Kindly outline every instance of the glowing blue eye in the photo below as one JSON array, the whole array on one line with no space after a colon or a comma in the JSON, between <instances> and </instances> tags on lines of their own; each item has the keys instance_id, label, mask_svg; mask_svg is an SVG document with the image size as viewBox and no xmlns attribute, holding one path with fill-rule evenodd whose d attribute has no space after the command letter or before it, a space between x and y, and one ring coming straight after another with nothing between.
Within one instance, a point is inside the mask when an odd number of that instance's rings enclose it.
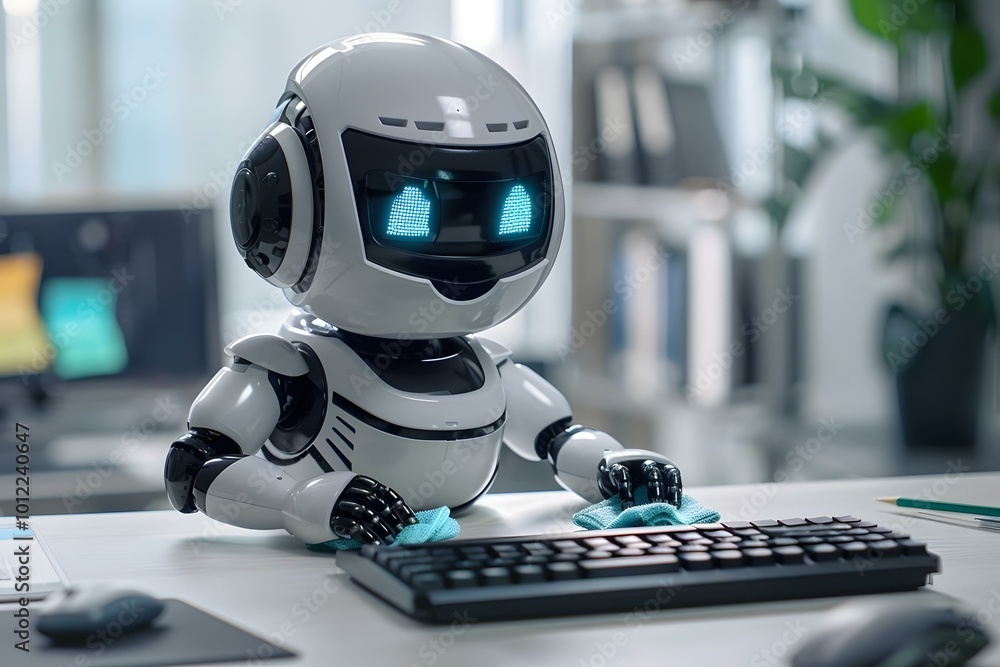
<instances>
[{"instance_id":1,"label":"glowing blue eye","mask_svg":"<svg viewBox=\"0 0 1000 667\"><path fill-rule=\"evenodd\" d=\"M518 183L511 189L504 202L497 236L520 234L530 231L532 220L532 207L530 198L524 186Z\"/></svg>"},{"instance_id":2,"label":"glowing blue eye","mask_svg":"<svg viewBox=\"0 0 1000 667\"><path fill-rule=\"evenodd\" d=\"M389 214L388 224L386 230L386 235L419 239L430 237L430 202L419 187L411 186L406 186L393 200Z\"/></svg>"}]
</instances>

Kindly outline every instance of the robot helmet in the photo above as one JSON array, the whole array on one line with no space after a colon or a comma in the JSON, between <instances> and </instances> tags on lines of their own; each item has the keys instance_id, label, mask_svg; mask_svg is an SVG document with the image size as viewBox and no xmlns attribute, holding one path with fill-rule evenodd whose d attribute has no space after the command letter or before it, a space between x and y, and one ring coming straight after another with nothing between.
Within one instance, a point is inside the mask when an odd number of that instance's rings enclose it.
<instances>
[{"instance_id":1,"label":"robot helmet","mask_svg":"<svg viewBox=\"0 0 1000 667\"><path fill-rule=\"evenodd\" d=\"M409 34L365 34L329 44L311 53L294 68L272 123L249 150L234 179L230 210L234 239L248 266L284 291L291 303L344 330L369 336L428 338L475 333L505 320L522 307L542 284L558 251L564 227L563 195L554 149L543 117L522 87L500 66L475 51L445 40Z\"/></svg>"}]
</instances>

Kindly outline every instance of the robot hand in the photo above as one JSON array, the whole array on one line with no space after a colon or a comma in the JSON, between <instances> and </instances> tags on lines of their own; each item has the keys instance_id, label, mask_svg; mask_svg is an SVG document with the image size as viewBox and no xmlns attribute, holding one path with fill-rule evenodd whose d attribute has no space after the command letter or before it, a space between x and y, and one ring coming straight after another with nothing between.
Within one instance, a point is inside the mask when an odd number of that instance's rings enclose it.
<instances>
[{"instance_id":1,"label":"robot hand","mask_svg":"<svg viewBox=\"0 0 1000 667\"><path fill-rule=\"evenodd\" d=\"M340 537L354 540L367 544L392 544L403 527L417 523L413 512L395 491L371 478L363 475L357 475L346 487L335 504L330 521L331 528Z\"/></svg>"},{"instance_id":2,"label":"robot hand","mask_svg":"<svg viewBox=\"0 0 1000 667\"><path fill-rule=\"evenodd\" d=\"M676 507L680 507L683 489L680 472L670 459L656 453L640 449L625 449L616 451L608 451L598 465L598 483L601 491L607 498L620 493L622 509L627 509L635 505L634 491L637 486L646 485L649 502L667 502Z\"/></svg>"}]
</instances>

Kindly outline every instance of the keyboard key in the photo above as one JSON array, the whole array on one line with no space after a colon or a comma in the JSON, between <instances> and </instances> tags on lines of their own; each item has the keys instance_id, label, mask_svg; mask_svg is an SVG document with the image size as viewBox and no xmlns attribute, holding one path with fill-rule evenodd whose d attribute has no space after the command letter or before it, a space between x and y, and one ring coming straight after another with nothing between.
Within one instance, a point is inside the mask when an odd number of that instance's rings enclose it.
<instances>
[{"instance_id":1,"label":"keyboard key","mask_svg":"<svg viewBox=\"0 0 1000 667\"><path fill-rule=\"evenodd\" d=\"M868 529L870 533L885 534L891 533L892 529L886 526L875 526Z\"/></svg>"},{"instance_id":2,"label":"keyboard key","mask_svg":"<svg viewBox=\"0 0 1000 667\"><path fill-rule=\"evenodd\" d=\"M891 539L899 541L911 539L909 534L907 534L894 531L884 536L887 539Z\"/></svg>"},{"instance_id":3,"label":"keyboard key","mask_svg":"<svg viewBox=\"0 0 1000 667\"><path fill-rule=\"evenodd\" d=\"M787 527L796 527L809 525L808 524L807 520L800 518L792 518L788 519L783 519L779 521L780 525Z\"/></svg>"},{"instance_id":4,"label":"keyboard key","mask_svg":"<svg viewBox=\"0 0 1000 667\"><path fill-rule=\"evenodd\" d=\"M689 533L680 533L675 535L676 539L683 542L690 542L703 539L699 533L695 532L691 532Z\"/></svg>"},{"instance_id":5,"label":"keyboard key","mask_svg":"<svg viewBox=\"0 0 1000 667\"><path fill-rule=\"evenodd\" d=\"M676 572L679 568L679 559L676 555L663 554L659 555L649 555L626 558L618 558L581 562L580 567L588 576L614 576L652 574L668 572Z\"/></svg>"},{"instance_id":6,"label":"keyboard key","mask_svg":"<svg viewBox=\"0 0 1000 667\"><path fill-rule=\"evenodd\" d=\"M434 572L438 571L438 565L433 563L427 564L402 564L398 569L397 575L402 579L407 580L413 578L413 576L419 573Z\"/></svg>"},{"instance_id":7,"label":"keyboard key","mask_svg":"<svg viewBox=\"0 0 1000 667\"><path fill-rule=\"evenodd\" d=\"M888 557L900 555L901 549L897 542L890 540L883 540L881 541L869 543L870 548L873 550L875 555L879 555L883 557Z\"/></svg>"},{"instance_id":8,"label":"keyboard key","mask_svg":"<svg viewBox=\"0 0 1000 667\"><path fill-rule=\"evenodd\" d=\"M875 522L865 521L854 522L853 526L856 528L871 528L876 526Z\"/></svg>"},{"instance_id":9,"label":"keyboard key","mask_svg":"<svg viewBox=\"0 0 1000 667\"><path fill-rule=\"evenodd\" d=\"M769 544L774 547L793 546L797 546L799 541L795 538L783 537L773 538L774 539L769 540Z\"/></svg>"},{"instance_id":10,"label":"keyboard key","mask_svg":"<svg viewBox=\"0 0 1000 667\"><path fill-rule=\"evenodd\" d=\"M669 533L653 533L644 535L644 539L648 542L652 543L656 543L675 542L673 535Z\"/></svg>"},{"instance_id":11,"label":"keyboard key","mask_svg":"<svg viewBox=\"0 0 1000 667\"><path fill-rule=\"evenodd\" d=\"M553 542L552 545L555 548L560 550L567 549L574 549L580 547L580 543L574 540L559 540Z\"/></svg>"},{"instance_id":12,"label":"keyboard key","mask_svg":"<svg viewBox=\"0 0 1000 667\"><path fill-rule=\"evenodd\" d=\"M674 547L670 547L662 545L653 547L646 552L649 554L672 554L676 553L676 549Z\"/></svg>"},{"instance_id":13,"label":"keyboard key","mask_svg":"<svg viewBox=\"0 0 1000 667\"><path fill-rule=\"evenodd\" d=\"M704 532L704 537L709 538L728 538L732 537L732 533L726 530L715 530L711 531Z\"/></svg>"},{"instance_id":14,"label":"keyboard key","mask_svg":"<svg viewBox=\"0 0 1000 667\"><path fill-rule=\"evenodd\" d=\"M804 562L805 552L800 546L781 546L772 549L778 561L783 564L798 564Z\"/></svg>"},{"instance_id":15,"label":"keyboard key","mask_svg":"<svg viewBox=\"0 0 1000 667\"><path fill-rule=\"evenodd\" d=\"M579 576L579 569L576 562L554 562L545 567L549 577L554 580L562 580L577 579ZM600 561L584 561L587 562L602 562Z\"/></svg>"},{"instance_id":16,"label":"keyboard key","mask_svg":"<svg viewBox=\"0 0 1000 667\"><path fill-rule=\"evenodd\" d=\"M863 542L854 541L849 543L839 544L836 547L843 553L845 557L852 557L863 556L867 554L869 548L868 544Z\"/></svg>"},{"instance_id":17,"label":"keyboard key","mask_svg":"<svg viewBox=\"0 0 1000 667\"><path fill-rule=\"evenodd\" d=\"M806 521L811 524L829 524L834 522L833 518L828 516L820 516L816 517L807 518Z\"/></svg>"},{"instance_id":18,"label":"keyboard key","mask_svg":"<svg viewBox=\"0 0 1000 667\"><path fill-rule=\"evenodd\" d=\"M518 559L517 562L521 564L530 564L543 565L549 562L549 558L545 556L540 556L532 555L530 556L525 556ZM495 561L491 561L490 566L499 567L503 567L508 565L507 561L508 559L498 559Z\"/></svg>"},{"instance_id":19,"label":"keyboard key","mask_svg":"<svg viewBox=\"0 0 1000 667\"><path fill-rule=\"evenodd\" d=\"M704 523L702 524L692 524L691 527L701 532L721 530L725 527L720 523Z\"/></svg>"},{"instance_id":20,"label":"keyboard key","mask_svg":"<svg viewBox=\"0 0 1000 667\"><path fill-rule=\"evenodd\" d=\"M746 529L751 528L752 524L748 521L727 521L722 523L723 526L731 530Z\"/></svg>"},{"instance_id":21,"label":"keyboard key","mask_svg":"<svg viewBox=\"0 0 1000 667\"><path fill-rule=\"evenodd\" d=\"M772 527L777 527L781 524L776 520L770 519L761 520L751 521L751 524L757 528Z\"/></svg>"},{"instance_id":22,"label":"keyboard key","mask_svg":"<svg viewBox=\"0 0 1000 667\"><path fill-rule=\"evenodd\" d=\"M739 529L734 531L735 535L745 538L757 538L763 536L763 533L756 529Z\"/></svg>"},{"instance_id":23,"label":"keyboard key","mask_svg":"<svg viewBox=\"0 0 1000 667\"><path fill-rule=\"evenodd\" d=\"M855 541L853 536L843 535L838 535L832 537L826 538L826 542L830 544L836 544L847 543Z\"/></svg>"},{"instance_id":24,"label":"keyboard key","mask_svg":"<svg viewBox=\"0 0 1000 667\"><path fill-rule=\"evenodd\" d=\"M630 557L641 556L645 554L645 551L642 549L626 548L614 553L616 557Z\"/></svg>"},{"instance_id":25,"label":"keyboard key","mask_svg":"<svg viewBox=\"0 0 1000 667\"><path fill-rule=\"evenodd\" d=\"M839 549L833 545L825 544L810 545L805 547L805 550L811 559L817 562L824 562L833 561L839 559L840 553Z\"/></svg>"},{"instance_id":26,"label":"keyboard key","mask_svg":"<svg viewBox=\"0 0 1000 667\"><path fill-rule=\"evenodd\" d=\"M436 590L444 587L444 580L439 573L431 572L421 572L413 576L410 580L410 584L416 588L426 590Z\"/></svg>"},{"instance_id":27,"label":"keyboard key","mask_svg":"<svg viewBox=\"0 0 1000 667\"><path fill-rule=\"evenodd\" d=\"M624 535L613 538L620 546L628 548L638 543L643 543L643 541L640 537L633 535Z\"/></svg>"},{"instance_id":28,"label":"keyboard key","mask_svg":"<svg viewBox=\"0 0 1000 667\"><path fill-rule=\"evenodd\" d=\"M773 550L769 548L752 548L743 550L743 554L749 564L754 566L774 564L775 558Z\"/></svg>"},{"instance_id":29,"label":"keyboard key","mask_svg":"<svg viewBox=\"0 0 1000 667\"><path fill-rule=\"evenodd\" d=\"M502 558L496 558L485 562L484 565L491 567L505 567L512 566L519 563L522 558L529 558L526 556L516 556L518 557Z\"/></svg>"},{"instance_id":30,"label":"keyboard key","mask_svg":"<svg viewBox=\"0 0 1000 667\"><path fill-rule=\"evenodd\" d=\"M518 565L513 568L514 576L519 583L531 583L545 581L545 571L541 565Z\"/></svg>"},{"instance_id":31,"label":"keyboard key","mask_svg":"<svg viewBox=\"0 0 1000 667\"><path fill-rule=\"evenodd\" d=\"M709 547L705 545L695 544L690 544L690 543L681 546L677 549L678 553L695 553L699 552L704 553L709 551Z\"/></svg>"},{"instance_id":32,"label":"keyboard key","mask_svg":"<svg viewBox=\"0 0 1000 667\"><path fill-rule=\"evenodd\" d=\"M743 554L738 550L728 550L720 551L712 550L710 555L716 567L723 568L733 568L742 567L744 558Z\"/></svg>"},{"instance_id":33,"label":"keyboard key","mask_svg":"<svg viewBox=\"0 0 1000 667\"><path fill-rule=\"evenodd\" d=\"M582 555L582 560L604 559L612 557L612 552L598 550L594 550L586 553Z\"/></svg>"},{"instance_id":34,"label":"keyboard key","mask_svg":"<svg viewBox=\"0 0 1000 667\"><path fill-rule=\"evenodd\" d=\"M899 547L904 555L922 555L927 553L926 546L925 544L909 539L906 539L899 542Z\"/></svg>"},{"instance_id":35,"label":"keyboard key","mask_svg":"<svg viewBox=\"0 0 1000 667\"><path fill-rule=\"evenodd\" d=\"M480 576L484 585L501 585L510 583L511 579L509 568L499 567L487 567L480 570Z\"/></svg>"},{"instance_id":36,"label":"keyboard key","mask_svg":"<svg viewBox=\"0 0 1000 667\"><path fill-rule=\"evenodd\" d=\"M729 542L717 542L708 548L712 551L731 551L729 550L738 551L739 547L737 544Z\"/></svg>"},{"instance_id":37,"label":"keyboard key","mask_svg":"<svg viewBox=\"0 0 1000 667\"><path fill-rule=\"evenodd\" d=\"M684 569L691 570L708 570L714 567L711 556L707 553L701 552L690 552L686 553L678 553L677 558Z\"/></svg>"},{"instance_id":38,"label":"keyboard key","mask_svg":"<svg viewBox=\"0 0 1000 667\"><path fill-rule=\"evenodd\" d=\"M845 535L854 536L867 535L868 533L867 529L861 528L853 528L844 532Z\"/></svg>"},{"instance_id":39,"label":"keyboard key","mask_svg":"<svg viewBox=\"0 0 1000 667\"><path fill-rule=\"evenodd\" d=\"M745 541L739 544L741 549L769 548L770 547L770 543L766 541L760 540L754 541Z\"/></svg>"},{"instance_id":40,"label":"keyboard key","mask_svg":"<svg viewBox=\"0 0 1000 667\"><path fill-rule=\"evenodd\" d=\"M614 546L609 540L603 537L594 537L592 538L586 538L582 541L593 549L595 549L604 546Z\"/></svg>"},{"instance_id":41,"label":"keyboard key","mask_svg":"<svg viewBox=\"0 0 1000 667\"><path fill-rule=\"evenodd\" d=\"M558 553L550 558L555 562L574 562L580 560L583 556L582 554L572 553ZM614 552L608 552L611 553L616 553Z\"/></svg>"},{"instance_id":42,"label":"keyboard key","mask_svg":"<svg viewBox=\"0 0 1000 667\"><path fill-rule=\"evenodd\" d=\"M834 517L835 520L842 523L856 523L861 520L851 515L843 515Z\"/></svg>"},{"instance_id":43,"label":"keyboard key","mask_svg":"<svg viewBox=\"0 0 1000 667\"><path fill-rule=\"evenodd\" d=\"M806 537L798 538L799 545L816 545L824 543L824 538L813 536Z\"/></svg>"},{"instance_id":44,"label":"keyboard key","mask_svg":"<svg viewBox=\"0 0 1000 667\"><path fill-rule=\"evenodd\" d=\"M475 586L477 582L476 574L471 570L464 569L460 570L453 570L445 573L445 579L452 588L467 588Z\"/></svg>"}]
</instances>

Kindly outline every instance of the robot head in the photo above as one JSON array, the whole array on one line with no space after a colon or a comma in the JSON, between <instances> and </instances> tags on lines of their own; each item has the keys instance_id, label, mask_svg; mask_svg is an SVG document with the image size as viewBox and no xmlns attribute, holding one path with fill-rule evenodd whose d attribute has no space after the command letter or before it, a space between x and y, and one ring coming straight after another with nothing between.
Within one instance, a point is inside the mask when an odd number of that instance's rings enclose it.
<instances>
[{"instance_id":1,"label":"robot head","mask_svg":"<svg viewBox=\"0 0 1000 667\"><path fill-rule=\"evenodd\" d=\"M273 121L246 155L235 176L231 199L231 225L238 248L250 268L283 290L291 303L344 330L368 336L430 338L478 332L509 318L531 298L547 276L560 244L564 223L563 195L552 141L542 116L523 88L502 67L475 51L442 39L406 34L367 34L332 43L313 52L293 69Z\"/></svg>"}]
</instances>

